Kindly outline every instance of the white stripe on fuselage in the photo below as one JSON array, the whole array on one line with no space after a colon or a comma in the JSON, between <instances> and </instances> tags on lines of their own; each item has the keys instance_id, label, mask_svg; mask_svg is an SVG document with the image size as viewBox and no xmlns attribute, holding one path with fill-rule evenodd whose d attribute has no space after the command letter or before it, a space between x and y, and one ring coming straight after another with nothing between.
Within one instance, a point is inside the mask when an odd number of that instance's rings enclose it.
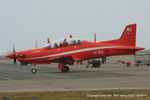
<instances>
[{"instance_id":1,"label":"white stripe on fuselage","mask_svg":"<svg viewBox=\"0 0 150 100\"><path fill-rule=\"evenodd\" d=\"M110 46L108 47L98 47L90 48L82 49L71 51L61 53L50 55L38 57L30 58L26 58L29 59L35 59L44 58L58 56L68 54L77 53L87 51L89 51L101 49L111 48L118 47L123 47L121 46Z\"/></svg>"}]
</instances>

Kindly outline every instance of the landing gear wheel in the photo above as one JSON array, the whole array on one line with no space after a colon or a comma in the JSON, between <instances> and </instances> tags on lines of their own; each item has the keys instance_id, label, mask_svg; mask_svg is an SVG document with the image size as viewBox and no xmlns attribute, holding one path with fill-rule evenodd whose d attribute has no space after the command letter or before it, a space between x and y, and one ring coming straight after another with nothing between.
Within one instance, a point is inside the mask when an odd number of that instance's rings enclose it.
<instances>
[{"instance_id":1,"label":"landing gear wheel","mask_svg":"<svg viewBox=\"0 0 150 100\"><path fill-rule=\"evenodd\" d=\"M37 72L37 70L38 69L35 68L31 69L31 72L34 74L38 73Z\"/></svg>"},{"instance_id":2,"label":"landing gear wheel","mask_svg":"<svg viewBox=\"0 0 150 100\"><path fill-rule=\"evenodd\" d=\"M60 71L65 72L69 72L69 67L65 65L63 69Z\"/></svg>"},{"instance_id":3,"label":"landing gear wheel","mask_svg":"<svg viewBox=\"0 0 150 100\"><path fill-rule=\"evenodd\" d=\"M101 63L99 62L95 62L92 64L94 68L97 68L101 66Z\"/></svg>"},{"instance_id":4,"label":"landing gear wheel","mask_svg":"<svg viewBox=\"0 0 150 100\"><path fill-rule=\"evenodd\" d=\"M65 66L66 70L66 72L69 72L69 67L67 66Z\"/></svg>"}]
</instances>

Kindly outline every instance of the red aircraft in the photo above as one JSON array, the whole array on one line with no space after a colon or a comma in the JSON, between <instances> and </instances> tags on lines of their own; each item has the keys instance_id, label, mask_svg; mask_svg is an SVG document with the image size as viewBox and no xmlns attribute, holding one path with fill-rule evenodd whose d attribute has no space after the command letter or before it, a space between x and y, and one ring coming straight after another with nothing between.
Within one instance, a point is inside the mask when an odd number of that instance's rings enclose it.
<instances>
[{"instance_id":1,"label":"red aircraft","mask_svg":"<svg viewBox=\"0 0 150 100\"><path fill-rule=\"evenodd\" d=\"M75 63L73 62L81 61L85 60L98 58L116 55L134 55L136 51L142 50L145 48L137 47L136 46L136 24L127 25L120 39L110 40L111 41L97 42L91 42L75 38L71 38L73 37L71 35L70 38L67 38L49 43L45 46L42 48L38 48L30 50L15 52L15 49L13 49L13 53L8 54L6 57L14 59L14 63L16 63L16 60L20 61L21 63L28 64L36 65L37 64L43 64L58 63L58 69L62 71L63 72L67 72L69 71L69 67L66 65L72 65ZM36 68L32 68L31 72L34 73L38 72L37 71Z\"/></svg>"}]
</instances>

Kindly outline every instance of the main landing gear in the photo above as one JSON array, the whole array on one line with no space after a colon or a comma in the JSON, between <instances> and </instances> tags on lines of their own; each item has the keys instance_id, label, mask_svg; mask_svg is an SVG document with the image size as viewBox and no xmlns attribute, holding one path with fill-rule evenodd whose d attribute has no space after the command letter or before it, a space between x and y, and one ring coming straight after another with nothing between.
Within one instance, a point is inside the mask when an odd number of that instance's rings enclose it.
<instances>
[{"instance_id":1,"label":"main landing gear","mask_svg":"<svg viewBox=\"0 0 150 100\"><path fill-rule=\"evenodd\" d=\"M63 72L69 72L69 68L66 64L62 63L59 63L58 65L58 69L62 71Z\"/></svg>"},{"instance_id":2,"label":"main landing gear","mask_svg":"<svg viewBox=\"0 0 150 100\"><path fill-rule=\"evenodd\" d=\"M66 64L62 63L59 63L58 65L58 69L62 71L63 72L69 72L69 68ZM36 74L37 72L37 68L36 70L35 65L32 65L32 69L31 70L32 74Z\"/></svg>"},{"instance_id":3,"label":"main landing gear","mask_svg":"<svg viewBox=\"0 0 150 100\"><path fill-rule=\"evenodd\" d=\"M88 65L86 66L87 68L91 65L92 65L91 68L99 68L101 65L101 61L98 59L93 59L88 61Z\"/></svg>"}]
</instances>

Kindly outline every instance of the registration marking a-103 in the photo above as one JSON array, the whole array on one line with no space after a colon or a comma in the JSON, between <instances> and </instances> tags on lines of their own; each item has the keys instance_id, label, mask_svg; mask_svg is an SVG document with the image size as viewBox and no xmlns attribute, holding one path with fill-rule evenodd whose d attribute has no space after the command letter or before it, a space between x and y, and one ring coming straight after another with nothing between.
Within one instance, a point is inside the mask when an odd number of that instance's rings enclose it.
<instances>
[{"instance_id":1,"label":"registration marking a-103","mask_svg":"<svg viewBox=\"0 0 150 100\"><path fill-rule=\"evenodd\" d=\"M98 51L94 51L94 54L104 54L104 51L102 50Z\"/></svg>"}]
</instances>

